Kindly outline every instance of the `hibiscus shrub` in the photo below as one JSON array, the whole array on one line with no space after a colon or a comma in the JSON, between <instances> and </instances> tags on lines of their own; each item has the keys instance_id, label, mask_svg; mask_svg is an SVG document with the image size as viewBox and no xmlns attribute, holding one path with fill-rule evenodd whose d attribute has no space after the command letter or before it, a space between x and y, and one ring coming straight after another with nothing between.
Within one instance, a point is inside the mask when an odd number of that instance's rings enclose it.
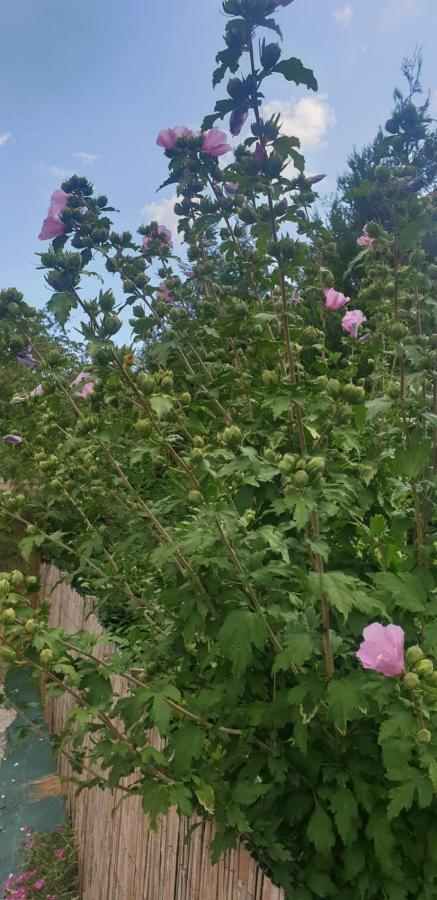
<instances>
[{"instance_id":1,"label":"hibiscus shrub","mask_svg":"<svg viewBox=\"0 0 437 900\"><path fill-rule=\"evenodd\" d=\"M1 501L3 520L25 528L20 551L26 560L34 550L60 564L76 588L97 598L98 609L118 649L101 664L93 657L94 637L47 628L45 604L36 611L6 573L0 580L5 655L17 664L31 664L56 689L72 692L78 702L64 733L57 737L60 749L75 735L67 753L89 782L114 787L133 771L139 774L129 791L139 794L152 822L174 804L183 813L215 817L214 856L242 839L289 898L435 898L437 894L437 697L435 600L435 502L437 426L435 289L436 201L410 160L407 139L404 164L397 164L401 133L386 136L384 155L363 191L391 214L366 223L347 273L351 299L338 290L331 271L339 262L332 231L313 210L319 176L307 176L297 139L281 133L279 116L264 117L262 102L270 75L317 90L314 74L297 59L283 57L275 13L291 0L225 0L225 48L218 53L215 86L228 76L227 93L197 134L182 126L161 131L157 141L167 157L186 254L183 263L175 257L169 231L155 221L139 229L139 237L113 230L111 206L84 178L72 177L55 193L41 236L54 239L40 261L53 294L47 306L60 324L80 321L88 362L73 364L71 356L47 353L40 336L31 334L27 307L3 293L0 310L11 347L18 335L27 359L28 395L9 407L1 463L17 486ZM113 696L110 675L124 673L132 691L126 699ZM232 136L248 129L231 156L228 138L215 124L229 115ZM129 309L133 343L121 347L124 310ZM150 745L147 730L154 726L165 740L160 751ZM98 265L113 284L92 290ZM85 755L80 739L91 730L94 741Z\"/></svg>"}]
</instances>

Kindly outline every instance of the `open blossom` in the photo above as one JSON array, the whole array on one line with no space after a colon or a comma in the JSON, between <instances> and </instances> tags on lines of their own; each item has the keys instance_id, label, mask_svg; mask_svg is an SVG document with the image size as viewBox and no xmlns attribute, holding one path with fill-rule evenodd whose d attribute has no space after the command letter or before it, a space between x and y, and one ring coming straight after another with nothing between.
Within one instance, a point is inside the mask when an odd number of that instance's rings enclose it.
<instances>
[{"instance_id":1,"label":"open blossom","mask_svg":"<svg viewBox=\"0 0 437 900\"><path fill-rule=\"evenodd\" d=\"M52 194L49 208L47 216L44 221L39 236L39 240L49 240L64 234L67 227L65 223L61 220L60 216L67 204L70 195L60 189Z\"/></svg>"},{"instance_id":2,"label":"open blossom","mask_svg":"<svg viewBox=\"0 0 437 900\"><path fill-rule=\"evenodd\" d=\"M30 880L30 879L35 877L37 873L37 870L31 870L33 871L28 871L24 872L14 880L17 885L21 885Z\"/></svg>"},{"instance_id":3,"label":"open blossom","mask_svg":"<svg viewBox=\"0 0 437 900\"><path fill-rule=\"evenodd\" d=\"M404 641L405 635L403 629L399 626L391 624L384 626L380 623L376 622L364 628L363 633L364 640L361 644L356 656L365 669L372 669L389 677L393 677L401 675L404 669Z\"/></svg>"},{"instance_id":4,"label":"open blossom","mask_svg":"<svg viewBox=\"0 0 437 900\"><path fill-rule=\"evenodd\" d=\"M169 288L165 281L162 281L159 286L157 293L159 298L164 300L168 302L174 302L176 298L172 295Z\"/></svg>"},{"instance_id":5,"label":"open blossom","mask_svg":"<svg viewBox=\"0 0 437 900\"><path fill-rule=\"evenodd\" d=\"M150 236L143 236L142 246L145 251L147 251L151 244L159 239L158 249L158 253L162 254L166 249L171 248L173 244L171 231L166 227L162 225L154 225L151 229Z\"/></svg>"},{"instance_id":6,"label":"open blossom","mask_svg":"<svg viewBox=\"0 0 437 900\"><path fill-rule=\"evenodd\" d=\"M345 305L346 303L350 302L350 298L345 296L344 294L332 288L324 289L325 299L325 306L326 310L330 311L334 311L339 309Z\"/></svg>"},{"instance_id":7,"label":"open blossom","mask_svg":"<svg viewBox=\"0 0 437 900\"><path fill-rule=\"evenodd\" d=\"M29 351L21 351L16 354L16 361L20 364L28 368L34 368L38 366L37 360L35 360L31 352Z\"/></svg>"},{"instance_id":8,"label":"open blossom","mask_svg":"<svg viewBox=\"0 0 437 900\"><path fill-rule=\"evenodd\" d=\"M227 137L226 133L216 128L213 128L206 132L203 138L202 148L203 152L211 156L218 157L227 153L232 149L227 142Z\"/></svg>"},{"instance_id":9,"label":"open blossom","mask_svg":"<svg viewBox=\"0 0 437 900\"><path fill-rule=\"evenodd\" d=\"M63 848L59 848L61 849L56 849L54 853L56 860L61 860L65 858L67 851Z\"/></svg>"},{"instance_id":10,"label":"open blossom","mask_svg":"<svg viewBox=\"0 0 437 900\"><path fill-rule=\"evenodd\" d=\"M2 437L2 438L6 443L13 444L20 444L23 442L23 438L21 436L12 434L8 434Z\"/></svg>"},{"instance_id":11,"label":"open blossom","mask_svg":"<svg viewBox=\"0 0 437 900\"><path fill-rule=\"evenodd\" d=\"M342 329L356 339L358 335L358 328L367 320L361 310L349 310L342 319Z\"/></svg>"},{"instance_id":12,"label":"open blossom","mask_svg":"<svg viewBox=\"0 0 437 900\"><path fill-rule=\"evenodd\" d=\"M363 228L363 232L361 236L357 240L357 245L361 247L366 247L371 246L374 242L376 240L368 235L368 228L367 223Z\"/></svg>"},{"instance_id":13,"label":"open blossom","mask_svg":"<svg viewBox=\"0 0 437 900\"><path fill-rule=\"evenodd\" d=\"M43 890L46 886L46 882L44 879L40 879L34 883L33 888L36 890Z\"/></svg>"},{"instance_id":14,"label":"open blossom","mask_svg":"<svg viewBox=\"0 0 437 900\"><path fill-rule=\"evenodd\" d=\"M74 396L81 399L85 399L94 392L95 382L91 381L86 383L85 383L81 390L74 392Z\"/></svg>"},{"instance_id":15,"label":"open blossom","mask_svg":"<svg viewBox=\"0 0 437 900\"><path fill-rule=\"evenodd\" d=\"M190 137L194 134L191 130L184 126L175 126L177 127L162 130L159 132L157 140L157 145L167 150L170 150L175 148L178 138L186 137Z\"/></svg>"},{"instance_id":16,"label":"open blossom","mask_svg":"<svg viewBox=\"0 0 437 900\"><path fill-rule=\"evenodd\" d=\"M237 192L239 187L239 182L226 182L224 185L224 190L226 194L230 197L234 197Z\"/></svg>"},{"instance_id":17,"label":"open blossom","mask_svg":"<svg viewBox=\"0 0 437 900\"><path fill-rule=\"evenodd\" d=\"M81 371L76 377L71 384L71 387L80 385L82 381L92 378L91 373L85 371Z\"/></svg>"}]
</instances>

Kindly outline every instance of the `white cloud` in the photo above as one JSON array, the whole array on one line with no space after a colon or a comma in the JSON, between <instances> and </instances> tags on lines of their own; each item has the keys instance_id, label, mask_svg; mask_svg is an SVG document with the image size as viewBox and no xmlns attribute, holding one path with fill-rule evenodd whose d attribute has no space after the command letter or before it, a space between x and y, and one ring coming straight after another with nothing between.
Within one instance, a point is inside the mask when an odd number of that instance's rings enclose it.
<instances>
[{"instance_id":1,"label":"white cloud","mask_svg":"<svg viewBox=\"0 0 437 900\"><path fill-rule=\"evenodd\" d=\"M72 169L66 169L61 167L55 166L49 166L48 169L49 173L54 177L59 178L64 178L71 177L72 173Z\"/></svg>"},{"instance_id":2,"label":"white cloud","mask_svg":"<svg viewBox=\"0 0 437 900\"><path fill-rule=\"evenodd\" d=\"M296 100L273 100L265 102L262 107L263 116L267 117L279 113L281 117L282 133L299 138L303 149L319 146L323 143L329 128L336 124L337 120L333 109L327 101L326 96L321 95L317 98L307 97Z\"/></svg>"},{"instance_id":3,"label":"white cloud","mask_svg":"<svg viewBox=\"0 0 437 900\"><path fill-rule=\"evenodd\" d=\"M74 154L74 155L82 161L86 165L92 165L99 157L95 154L89 153L84 151L80 151Z\"/></svg>"},{"instance_id":4,"label":"white cloud","mask_svg":"<svg viewBox=\"0 0 437 900\"><path fill-rule=\"evenodd\" d=\"M172 196L146 204L141 210L141 214L144 218L145 224L147 224L151 221L155 221L159 224L168 227L172 233L174 244L181 244L181 237L178 233L177 228L179 218L174 211L174 206L177 201L177 194L172 195Z\"/></svg>"},{"instance_id":5,"label":"white cloud","mask_svg":"<svg viewBox=\"0 0 437 900\"><path fill-rule=\"evenodd\" d=\"M333 15L334 18L337 23L345 27L347 27L351 22L355 14L353 9L351 5L347 3L347 4L334 10Z\"/></svg>"},{"instance_id":6,"label":"white cloud","mask_svg":"<svg viewBox=\"0 0 437 900\"><path fill-rule=\"evenodd\" d=\"M399 23L406 16L410 14L414 14L419 12L422 5L422 0L384 0L380 14L380 18L383 25L391 27Z\"/></svg>"},{"instance_id":7,"label":"white cloud","mask_svg":"<svg viewBox=\"0 0 437 900\"><path fill-rule=\"evenodd\" d=\"M12 136L11 132L7 132L3 133L0 133L0 146L2 146L8 142L11 138Z\"/></svg>"}]
</instances>

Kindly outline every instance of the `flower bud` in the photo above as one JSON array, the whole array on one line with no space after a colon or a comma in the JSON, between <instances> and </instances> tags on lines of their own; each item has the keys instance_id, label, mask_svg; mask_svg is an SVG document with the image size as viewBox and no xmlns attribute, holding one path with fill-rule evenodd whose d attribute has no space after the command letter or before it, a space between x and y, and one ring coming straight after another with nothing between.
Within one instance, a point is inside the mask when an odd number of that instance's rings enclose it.
<instances>
[{"instance_id":1,"label":"flower bud","mask_svg":"<svg viewBox=\"0 0 437 900\"><path fill-rule=\"evenodd\" d=\"M39 655L41 662L45 665L49 664L53 659L53 652L48 648L46 648L41 651Z\"/></svg>"},{"instance_id":2,"label":"flower bud","mask_svg":"<svg viewBox=\"0 0 437 900\"><path fill-rule=\"evenodd\" d=\"M265 369L262 373L261 378L264 385L269 386L273 386L277 384L277 376L276 372L269 370Z\"/></svg>"},{"instance_id":3,"label":"flower bud","mask_svg":"<svg viewBox=\"0 0 437 900\"><path fill-rule=\"evenodd\" d=\"M420 682L419 676L413 672L408 672L403 679L403 683L408 690L414 690L419 686Z\"/></svg>"},{"instance_id":4,"label":"flower bud","mask_svg":"<svg viewBox=\"0 0 437 900\"><path fill-rule=\"evenodd\" d=\"M17 570L13 570L10 576L11 584L15 586L21 584L24 578L23 574L19 571Z\"/></svg>"},{"instance_id":5,"label":"flower bud","mask_svg":"<svg viewBox=\"0 0 437 900\"><path fill-rule=\"evenodd\" d=\"M408 648L406 652L406 663L412 666L424 659L424 653L418 645L415 645Z\"/></svg>"},{"instance_id":6,"label":"flower bud","mask_svg":"<svg viewBox=\"0 0 437 900\"><path fill-rule=\"evenodd\" d=\"M12 607L8 607L10 608L5 609L2 614L2 621L8 624L13 624L16 620L16 615L15 611Z\"/></svg>"},{"instance_id":7,"label":"flower bud","mask_svg":"<svg viewBox=\"0 0 437 900\"><path fill-rule=\"evenodd\" d=\"M204 445L204 439L199 435L195 435L193 438L193 445L196 447L203 447Z\"/></svg>"},{"instance_id":8,"label":"flower bud","mask_svg":"<svg viewBox=\"0 0 437 900\"><path fill-rule=\"evenodd\" d=\"M33 575L31 576L27 576L26 579L26 584L28 588L34 588L38 587L39 581L38 577Z\"/></svg>"},{"instance_id":9,"label":"flower bud","mask_svg":"<svg viewBox=\"0 0 437 900\"><path fill-rule=\"evenodd\" d=\"M150 395L154 392L155 388L155 382L153 376L150 375L143 372L138 373L138 383L141 389L146 395Z\"/></svg>"},{"instance_id":10,"label":"flower bud","mask_svg":"<svg viewBox=\"0 0 437 900\"><path fill-rule=\"evenodd\" d=\"M279 44L274 42L267 44L263 41L260 58L263 68L268 69L273 68L277 63L281 55L281 49Z\"/></svg>"},{"instance_id":11,"label":"flower bud","mask_svg":"<svg viewBox=\"0 0 437 900\"><path fill-rule=\"evenodd\" d=\"M38 625L38 621L36 619L32 618L27 620L24 627L25 627L26 632L31 633L33 632L37 629Z\"/></svg>"},{"instance_id":12,"label":"flower bud","mask_svg":"<svg viewBox=\"0 0 437 900\"><path fill-rule=\"evenodd\" d=\"M390 331L393 338L397 341L404 339L408 335L409 331L408 327L404 324L400 322L395 322L391 327Z\"/></svg>"},{"instance_id":13,"label":"flower bud","mask_svg":"<svg viewBox=\"0 0 437 900\"><path fill-rule=\"evenodd\" d=\"M134 426L136 432L141 435L145 436L150 434L152 427L150 421L147 419L139 419Z\"/></svg>"},{"instance_id":14,"label":"flower bud","mask_svg":"<svg viewBox=\"0 0 437 900\"><path fill-rule=\"evenodd\" d=\"M180 397L180 400L183 405L189 405L191 402L191 395L187 392L183 392Z\"/></svg>"},{"instance_id":15,"label":"flower bud","mask_svg":"<svg viewBox=\"0 0 437 900\"><path fill-rule=\"evenodd\" d=\"M351 403L354 404L362 403L365 398L365 389L361 386L350 383L343 386L342 393L346 400Z\"/></svg>"},{"instance_id":16,"label":"flower bud","mask_svg":"<svg viewBox=\"0 0 437 900\"><path fill-rule=\"evenodd\" d=\"M278 467L282 474L286 474L291 473L296 468L297 459L296 455L290 454L285 454L279 462Z\"/></svg>"},{"instance_id":17,"label":"flower bud","mask_svg":"<svg viewBox=\"0 0 437 900\"><path fill-rule=\"evenodd\" d=\"M237 426L229 426L231 427L225 428L222 434L222 439L224 443L230 446L237 446L241 444L242 436L241 429Z\"/></svg>"},{"instance_id":18,"label":"flower bud","mask_svg":"<svg viewBox=\"0 0 437 900\"><path fill-rule=\"evenodd\" d=\"M293 484L297 487L302 489L306 487L309 483L309 477L306 471L299 470L294 473L293 478Z\"/></svg>"},{"instance_id":19,"label":"flower bud","mask_svg":"<svg viewBox=\"0 0 437 900\"><path fill-rule=\"evenodd\" d=\"M188 494L188 499L189 503L195 506L199 506L203 501L203 497L201 493L199 491L195 490L191 490Z\"/></svg>"},{"instance_id":20,"label":"flower bud","mask_svg":"<svg viewBox=\"0 0 437 900\"><path fill-rule=\"evenodd\" d=\"M338 397L340 393L341 389L341 383L336 379L329 379L327 385L327 391L330 396L334 398Z\"/></svg>"},{"instance_id":21,"label":"flower bud","mask_svg":"<svg viewBox=\"0 0 437 900\"><path fill-rule=\"evenodd\" d=\"M203 459L203 451L202 449L197 447L193 447L190 451L190 457L194 462L198 462Z\"/></svg>"},{"instance_id":22,"label":"flower bud","mask_svg":"<svg viewBox=\"0 0 437 900\"><path fill-rule=\"evenodd\" d=\"M300 342L305 346L310 346L320 342L323 336L321 331L313 326L309 325L304 328L301 333L300 338Z\"/></svg>"},{"instance_id":23,"label":"flower bud","mask_svg":"<svg viewBox=\"0 0 437 900\"><path fill-rule=\"evenodd\" d=\"M314 457L308 461L306 470L311 477L316 477L322 474L325 468L326 463L324 457Z\"/></svg>"},{"instance_id":24,"label":"flower bud","mask_svg":"<svg viewBox=\"0 0 437 900\"><path fill-rule=\"evenodd\" d=\"M423 659L414 666L415 672L420 676L428 676L432 674L434 670L432 661L428 658Z\"/></svg>"},{"instance_id":25,"label":"flower bud","mask_svg":"<svg viewBox=\"0 0 437 900\"><path fill-rule=\"evenodd\" d=\"M432 735L428 728L423 728L418 731L416 736L419 743L425 744L429 744L432 739Z\"/></svg>"},{"instance_id":26,"label":"flower bud","mask_svg":"<svg viewBox=\"0 0 437 900\"><path fill-rule=\"evenodd\" d=\"M170 375L165 375L161 382L161 386L163 390L171 390L173 386L173 377Z\"/></svg>"}]
</instances>

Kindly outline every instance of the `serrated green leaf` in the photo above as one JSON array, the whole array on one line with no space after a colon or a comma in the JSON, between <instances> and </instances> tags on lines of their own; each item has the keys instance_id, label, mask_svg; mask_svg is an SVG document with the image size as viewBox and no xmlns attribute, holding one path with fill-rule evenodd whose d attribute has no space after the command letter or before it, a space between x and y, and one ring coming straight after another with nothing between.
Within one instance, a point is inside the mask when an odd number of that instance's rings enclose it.
<instances>
[{"instance_id":1,"label":"serrated green leaf","mask_svg":"<svg viewBox=\"0 0 437 900\"><path fill-rule=\"evenodd\" d=\"M307 632L298 631L294 633L287 639L283 650L276 655L272 671L275 673L279 671L288 671L293 663L299 667L301 666L311 658L316 646L315 636Z\"/></svg>"},{"instance_id":2,"label":"serrated green leaf","mask_svg":"<svg viewBox=\"0 0 437 900\"><path fill-rule=\"evenodd\" d=\"M402 810L409 810L413 803L415 788L414 782L407 782L389 790L388 795L390 799L387 809L387 816L389 822L398 816Z\"/></svg>"},{"instance_id":3,"label":"serrated green leaf","mask_svg":"<svg viewBox=\"0 0 437 900\"><path fill-rule=\"evenodd\" d=\"M226 618L218 634L218 639L222 652L232 663L234 674L241 675L249 665L253 654L253 648L262 649L267 637L267 631L265 623L260 615L249 610L242 609L231 612Z\"/></svg>"},{"instance_id":4,"label":"serrated green leaf","mask_svg":"<svg viewBox=\"0 0 437 900\"><path fill-rule=\"evenodd\" d=\"M329 816L321 804L319 802L309 820L307 828L307 834L308 838L314 846L317 852L324 856L329 856L335 844L335 837L332 822Z\"/></svg>"},{"instance_id":5,"label":"serrated green leaf","mask_svg":"<svg viewBox=\"0 0 437 900\"><path fill-rule=\"evenodd\" d=\"M394 460L394 464L396 472L405 477L411 480L417 478L424 466L430 460L431 446L431 441L423 439L421 432L417 431L410 436L408 446L399 450L396 454Z\"/></svg>"},{"instance_id":6,"label":"serrated green leaf","mask_svg":"<svg viewBox=\"0 0 437 900\"><path fill-rule=\"evenodd\" d=\"M327 692L330 710L334 719L340 727L344 727L347 722L361 716L367 707L367 698L365 694L364 689L361 672L353 672L341 679L334 679L329 683Z\"/></svg>"},{"instance_id":7,"label":"serrated green leaf","mask_svg":"<svg viewBox=\"0 0 437 900\"><path fill-rule=\"evenodd\" d=\"M393 405L393 401L388 398L376 398L372 400L365 402L366 412L366 418L368 422L373 422L378 416L385 415Z\"/></svg>"},{"instance_id":8,"label":"serrated green leaf","mask_svg":"<svg viewBox=\"0 0 437 900\"><path fill-rule=\"evenodd\" d=\"M333 813L336 826L344 845L355 842L357 831L358 807L355 798L351 791L345 787L341 787L332 794L330 801L330 806Z\"/></svg>"},{"instance_id":9,"label":"serrated green leaf","mask_svg":"<svg viewBox=\"0 0 437 900\"><path fill-rule=\"evenodd\" d=\"M202 783L195 788L195 793L201 805L208 813L213 814L215 806L215 796L213 788L209 785Z\"/></svg>"},{"instance_id":10,"label":"serrated green leaf","mask_svg":"<svg viewBox=\"0 0 437 900\"><path fill-rule=\"evenodd\" d=\"M282 74L286 79L288 81L292 81L296 84L299 85L303 84L313 91L318 91L318 86L317 81L312 70L308 68L304 67L300 59L293 57L287 60L283 60L278 63L272 71Z\"/></svg>"},{"instance_id":11,"label":"serrated green leaf","mask_svg":"<svg viewBox=\"0 0 437 900\"><path fill-rule=\"evenodd\" d=\"M173 399L170 395L158 394L150 397L149 401L150 405L159 418L160 418L168 414L172 409L174 405Z\"/></svg>"},{"instance_id":12,"label":"serrated green leaf","mask_svg":"<svg viewBox=\"0 0 437 900\"><path fill-rule=\"evenodd\" d=\"M190 770L193 760L198 758L202 755L205 739L205 733L200 727L191 722L180 727L172 737L171 744L174 755L173 768L177 779Z\"/></svg>"}]
</instances>

